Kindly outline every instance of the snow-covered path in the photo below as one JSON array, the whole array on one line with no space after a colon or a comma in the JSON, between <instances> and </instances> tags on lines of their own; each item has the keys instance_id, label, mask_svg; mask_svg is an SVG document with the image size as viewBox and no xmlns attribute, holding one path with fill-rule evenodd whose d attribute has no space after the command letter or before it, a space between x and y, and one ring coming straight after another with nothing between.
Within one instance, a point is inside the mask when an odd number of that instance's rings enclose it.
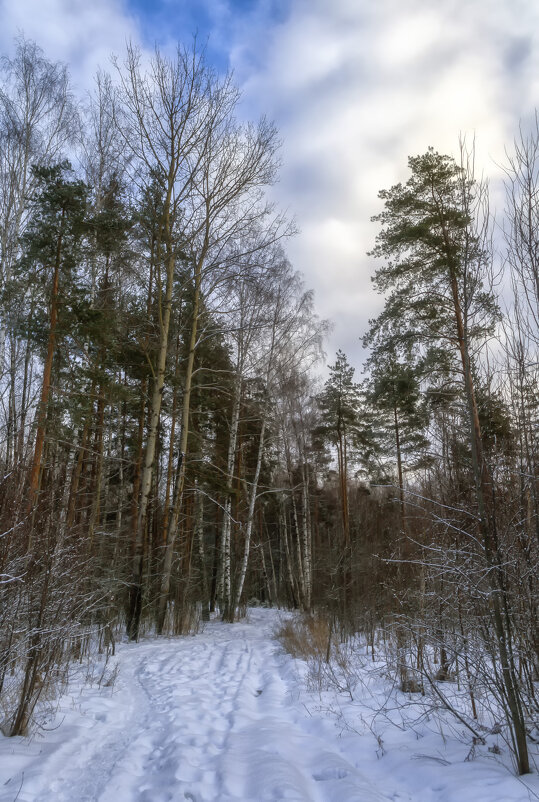
<instances>
[{"instance_id":1,"label":"snow-covered path","mask_svg":"<svg viewBox=\"0 0 539 802\"><path fill-rule=\"evenodd\" d=\"M262 802L266 800L293 800L305 802L379 802L387 800L341 752L337 737L327 737L329 723L310 715L298 699L291 659L278 653L271 631L276 618L265 610L251 612L249 622L232 625L211 622L196 638L151 641L120 648L120 674L113 692L87 690L74 699L62 725L41 740L5 739L0 754L0 769L6 769L6 750L11 750L9 770L0 772L0 802L147 802ZM407 802L411 796L391 796Z\"/></svg>"}]
</instances>

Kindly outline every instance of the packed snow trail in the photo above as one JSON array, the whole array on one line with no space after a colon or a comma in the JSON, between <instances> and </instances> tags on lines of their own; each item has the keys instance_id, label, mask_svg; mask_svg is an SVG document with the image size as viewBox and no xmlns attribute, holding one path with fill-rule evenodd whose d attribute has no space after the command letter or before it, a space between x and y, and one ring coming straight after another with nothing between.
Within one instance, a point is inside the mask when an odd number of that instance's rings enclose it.
<instances>
[{"instance_id":1,"label":"packed snow trail","mask_svg":"<svg viewBox=\"0 0 539 802\"><path fill-rule=\"evenodd\" d=\"M198 636L169 640L161 639L123 646L120 651L120 673L112 694L105 691L83 692L80 699L74 699L72 714L42 741L18 739L13 748L10 775L0 788L0 802L115 802L265 802L271 800L293 800L297 802L381 802L386 799L340 751L336 737L327 738L327 722L311 716L298 700L292 659L279 653L271 632L276 620L270 610L251 611L248 622L230 625L210 622ZM409 800L408 793L392 799Z\"/></svg>"}]
</instances>

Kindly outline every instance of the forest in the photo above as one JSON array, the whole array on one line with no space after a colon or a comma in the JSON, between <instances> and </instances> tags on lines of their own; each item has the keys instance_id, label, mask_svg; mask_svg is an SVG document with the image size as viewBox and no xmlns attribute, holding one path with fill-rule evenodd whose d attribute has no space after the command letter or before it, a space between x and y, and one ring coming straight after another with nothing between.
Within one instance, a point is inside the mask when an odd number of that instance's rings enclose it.
<instances>
[{"instance_id":1,"label":"forest","mask_svg":"<svg viewBox=\"0 0 539 802\"><path fill-rule=\"evenodd\" d=\"M530 772L529 746L539 738L539 126L519 130L507 148L504 208L490 208L488 183L475 176L473 147L456 142L457 157L430 150L409 158L406 181L381 190L376 240L370 244L374 286L384 299L382 311L358 337L369 354L360 377L340 350L324 375L325 340L331 325L316 314L315 298L286 256L287 241L296 234L296 223L270 200L281 157L280 136L271 121L241 122L238 91L231 77L215 73L196 44L148 59L132 46L97 78L89 97L75 97L66 67L49 59L35 43L20 37L13 55L0 63L0 714L4 735L27 734L41 699L66 680L70 664L92 649L110 649L118 638L191 633L212 615L234 623L253 605L285 607L327 621L327 647L361 634L374 652L382 649L403 693L435 695L481 742L483 710L495 708L518 774ZM455 707L443 689L457 679L462 706Z\"/></svg>"}]
</instances>

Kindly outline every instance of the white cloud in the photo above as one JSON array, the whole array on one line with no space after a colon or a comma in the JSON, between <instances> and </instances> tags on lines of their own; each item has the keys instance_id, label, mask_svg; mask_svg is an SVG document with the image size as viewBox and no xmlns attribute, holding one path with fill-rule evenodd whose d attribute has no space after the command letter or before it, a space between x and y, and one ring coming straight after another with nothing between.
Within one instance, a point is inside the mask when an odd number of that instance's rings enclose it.
<instances>
[{"instance_id":1,"label":"white cloud","mask_svg":"<svg viewBox=\"0 0 539 802\"><path fill-rule=\"evenodd\" d=\"M382 302L369 289L373 263L365 254L373 245L376 227L368 221L380 209L377 191L407 177L407 156L419 154L432 144L439 151L457 154L459 134L476 138L479 169L492 176L499 175L498 164L504 160L504 147L510 144L520 117L528 114L539 101L539 49L530 32L539 29L539 7L529 2L506 0L442 0L437 5L428 0L379 0L375 3L359 3L354 0L292 0L289 17L264 35L239 29L231 48L232 63L244 89L246 114L267 113L276 120L284 139L284 168L275 196L296 211L302 233L289 249L297 266L315 288L320 314L332 316L336 324L329 351L344 347L358 367L361 360L359 339Z\"/></svg>"},{"instance_id":2,"label":"white cloud","mask_svg":"<svg viewBox=\"0 0 539 802\"><path fill-rule=\"evenodd\" d=\"M109 69L111 53L124 51L126 40L138 41L139 37L136 21L127 14L125 4L119 0L34 0L0 0L0 12L2 23L0 30L0 52L8 54L12 50L14 37L20 33L37 42L43 49L48 57L68 64L76 88L83 90L90 88L94 74L99 66Z\"/></svg>"}]
</instances>

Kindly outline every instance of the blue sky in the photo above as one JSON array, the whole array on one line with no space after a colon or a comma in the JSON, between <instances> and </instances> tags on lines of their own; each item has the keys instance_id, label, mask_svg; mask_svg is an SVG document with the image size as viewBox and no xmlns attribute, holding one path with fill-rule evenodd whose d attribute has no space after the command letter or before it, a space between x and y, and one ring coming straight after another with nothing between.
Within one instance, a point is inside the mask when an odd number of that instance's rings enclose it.
<instances>
[{"instance_id":1,"label":"blue sky","mask_svg":"<svg viewBox=\"0 0 539 802\"><path fill-rule=\"evenodd\" d=\"M290 10L291 0L204 0L132 0L126 0L126 9L137 19L144 42L150 47L155 44L166 45L172 37L183 41L195 35L205 47L208 60L219 70L225 71L231 68L231 43L239 38L241 30L249 29L252 36L259 38L279 24L285 22Z\"/></svg>"},{"instance_id":2,"label":"blue sky","mask_svg":"<svg viewBox=\"0 0 539 802\"><path fill-rule=\"evenodd\" d=\"M156 41L165 50L197 33L200 41L207 42L207 57L219 69L231 68L242 93L241 116L255 120L264 113L276 123L283 141L281 178L272 193L277 203L295 215L301 233L287 246L291 260L314 289L320 314L336 322L328 348L328 360L341 347L359 369L362 359L360 337L383 303L371 290L370 276L376 266L366 254L372 248L377 228L369 219L381 209L377 191L407 177L407 156L424 152L429 145L456 156L460 134L476 141L478 171L490 179L498 202L503 164L521 119L525 125L539 105L539 3L527 0L244 0L35 0L0 0L0 52L8 52L18 31L37 41L51 58L67 61L78 93L90 87L97 67L109 68L111 52L122 53L128 39L151 51Z\"/></svg>"}]
</instances>

